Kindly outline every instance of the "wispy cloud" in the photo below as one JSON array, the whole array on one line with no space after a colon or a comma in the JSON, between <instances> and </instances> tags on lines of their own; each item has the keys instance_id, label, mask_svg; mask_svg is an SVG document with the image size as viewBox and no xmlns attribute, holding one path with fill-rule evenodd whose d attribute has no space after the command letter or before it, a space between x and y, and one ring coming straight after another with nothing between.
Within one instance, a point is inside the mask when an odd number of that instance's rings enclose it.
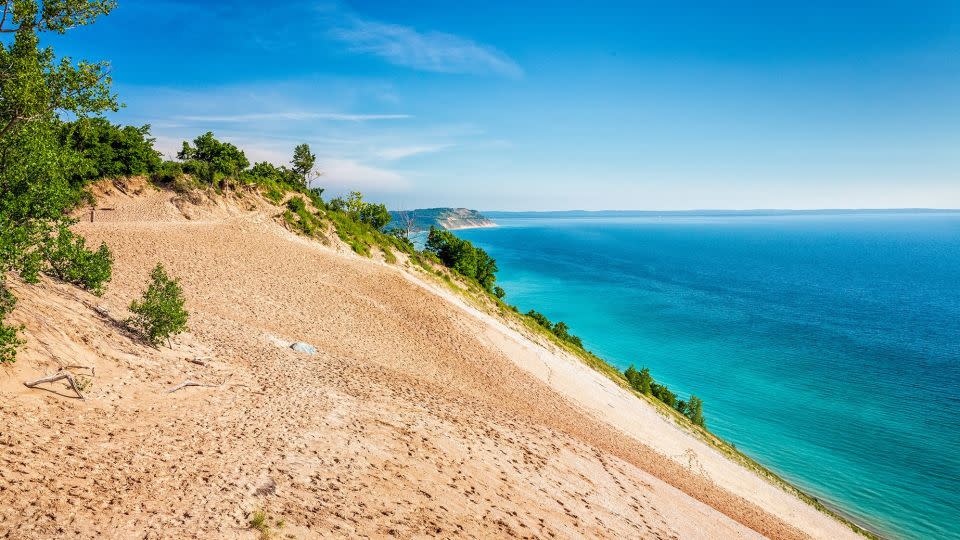
<instances>
[{"instance_id":1,"label":"wispy cloud","mask_svg":"<svg viewBox=\"0 0 960 540\"><path fill-rule=\"evenodd\" d=\"M317 182L333 192L353 190L381 193L407 191L411 186L409 180L399 172L372 166L350 159L319 157L318 166L323 171L323 175Z\"/></svg>"},{"instance_id":2,"label":"wispy cloud","mask_svg":"<svg viewBox=\"0 0 960 540\"><path fill-rule=\"evenodd\" d=\"M411 157L417 155L437 152L450 147L453 144L438 144L432 145L409 146L386 148L377 151L375 154L379 159L388 160L396 160Z\"/></svg>"},{"instance_id":3,"label":"wispy cloud","mask_svg":"<svg viewBox=\"0 0 960 540\"><path fill-rule=\"evenodd\" d=\"M239 122L285 120L329 120L354 122L407 119L412 118L409 114L357 114L335 113L299 112L271 112L269 113L256 113L225 115L187 115L174 117L180 120L194 122L222 122L226 123Z\"/></svg>"},{"instance_id":4,"label":"wispy cloud","mask_svg":"<svg viewBox=\"0 0 960 540\"><path fill-rule=\"evenodd\" d=\"M346 25L336 27L329 33L334 39L346 43L351 51L378 56L391 63L420 70L445 73L491 74L517 78L522 77L524 71L514 60L496 49L456 35L434 31L422 32L410 27L364 19L357 16L349 16Z\"/></svg>"}]
</instances>

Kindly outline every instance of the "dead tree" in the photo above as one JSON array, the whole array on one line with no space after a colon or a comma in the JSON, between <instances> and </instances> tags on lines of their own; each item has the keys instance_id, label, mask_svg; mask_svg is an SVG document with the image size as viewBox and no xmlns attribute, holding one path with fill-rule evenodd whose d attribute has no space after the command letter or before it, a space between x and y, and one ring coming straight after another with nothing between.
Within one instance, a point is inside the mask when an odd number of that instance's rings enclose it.
<instances>
[{"instance_id":1,"label":"dead tree","mask_svg":"<svg viewBox=\"0 0 960 540\"><path fill-rule=\"evenodd\" d=\"M95 376L95 367L89 366L62 366L55 373L41 378L31 382L25 382L24 385L29 388L33 388L40 384L50 383L65 379L81 401L86 399L82 392L74 374L69 369L86 369L90 371L90 377Z\"/></svg>"}]
</instances>

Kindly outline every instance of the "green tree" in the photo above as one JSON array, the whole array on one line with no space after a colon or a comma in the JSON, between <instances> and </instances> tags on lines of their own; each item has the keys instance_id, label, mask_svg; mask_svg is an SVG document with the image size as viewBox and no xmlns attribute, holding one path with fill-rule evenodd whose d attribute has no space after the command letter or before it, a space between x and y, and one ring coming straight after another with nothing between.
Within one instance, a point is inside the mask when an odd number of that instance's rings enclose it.
<instances>
[{"instance_id":1,"label":"green tree","mask_svg":"<svg viewBox=\"0 0 960 540\"><path fill-rule=\"evenodd\" d=\"M631 387L640 392L639 372L631 365L624 371L624 376L627 381Z\"/></svg>"},{"instance_id":2,"label":"green tree","mask_svg":"<svg viewBox=\"0 0 960 540\"><path fill-rule=\"evenodd\" d=\"M653 380L649 370L647 367L643 367L640 371L638 377L638 382L639 386L638 391L646 395L651 395L652 391Z\"/></svg>"},{"instance_id":3,"label":"green tree","mask_svg":"<svg viewBox=\"0 0 960 540\"><path fill-rule=\"evenodd\" d=\"M541 313L531 309L525 314L536 322L542 327L552 331L553 327L553 323L544 315Z\"/></svg>"},{"instance_id":4,"label":"green tree","mask_svg":"<svg viewBox=\"0 0 960 540\"><path fill-rule=\"evenodd\" d=\"M693 423L701 427L705 427L705 419L703 415L703 403L701 399L694 395L691 395L688 401L686 414Z\"/></svg>"},{"instance_id":5,"label":"green tree","mask_svg":"<svg viewBox=\"0 0 960 540\"><path fill-rule=\"evenodd\" d=\"M359 213L359 221L367 224L378 230L382 230L391 221L392 217L384 204L378 204L366 203L361 209Z\"/></svg>"},{"instance_id":6,"label":"green tree","mask_svg":"<svg viewBox=\"0 0 960 540\"><path fill-rule=\"evenodd\" d=\"M506 293L504 289L498 286L494 286L493 291L494 295L499 299L503 299L506 295Z\"/></svg>"},{"instance_id":7,"label":"green tree","mask_svg":"<svg viewBox=\"0 0 960 540\"><path fill-rule=\"evenodd\" d=\"M57 238L47 246L45 255L49 266L48 272L58 279L84 287L99 296L104 292L105 285L112 278L112 255L106 244L102 243L96 252L87 249L84 238L76 235L64 224L60 228Z\"/></svg>"},{"instance_id":8,"label":"green tree","mask_svg":"<svg viewBox=\"0 0 960 540\"><path fill-rule=\"evenodd\" d=\"M26 281L34 281L44 262L44 248L60 224L68 222L64 211L79 200L79 193L68 181L78 168L80 162L75 153L63 148L58 139L58 118L61 113L80 118L118 108L116 97L111 92L107 63L75 62L68 58L57 59L51 47L40 49L40 34L46 32L64 34L67 30L92 23L98 16L108 13L115 3L107 0L59 0L40 3L36 0L1 0L3 13L0 17L0 34L13 34L12 41L0 42L0 289L6 291L1 282L6 271L17 271ZM4 358L12 360L18 341L14 327L3 324L2 319L13 307L9 297L0 313L0 347Z\"/></svg>"},{"instance_id":9,"label":"green tree","mask_svg":"<svg viewBox=\"0 0 960 540\"><path fill-rule=\"evenodd\" d=\"M482 249L446 230L431 227L425 246L426 251L434 254L440 259L441 263L464 276L475 279L485 290L492 292L496 278L495 274L498 270L495 260Z\"/></svg>"},{"instance_id":10,"label":"green tree","mask_svg":"<svg viewBox=\"0 0 960 540\"><path fill-rule=\"evenodd\" d=\"M77 186L89 181L103 178L151 174L158 170L162 162L160 153L153 148L154 139L150 137L150 125L139 127L114 125L102 118L83 118L61 125L59 135L61 144L66 148L75 151L79 161L77 169L70 180Z\"/></svg>"},{"instance_id":11,"label":"green tree","mask_svg":"<svg viewBox=\"0 0 960 540\"><path fill-rule=\"evenodd\" d=\"M177 154L178 159L185 161L185 170L198 176L200 180L209 184L213 184L225 178L237 178L250 164L243 151L232 144L219 141L215 138L213 132L208 132L195 138L192 146L184 140L181 150Z\"/></svg>"},{"instance_id":12,"label":"green tree","mask_svg":"<svg viewBox=\"0 0 960 540\"><path fill-rule=\"evenodd\" d=\"M304 143L295 147L292 162L292 169L297 176L299 183L304 187L308 187L313 173L316 160L316 155L312 154L308 144Z\"/></svg>"},{"instance_id":13,"label":"green tree","mask_svg":"<svg viewBox=\"0 0 960 540\"><path fill-rule=\"evenodd\" d=\"M130 304L129 309L136 315L127 321L128 325L137 330L153 345L157 346L165 339L169 343L170 337L186 330L188 314L184 307L185 301L182 289L179 284L179 280L170 278L159 262L151 273L151 282L139 301L135 300Z\"/></svg>"}]
</instances>

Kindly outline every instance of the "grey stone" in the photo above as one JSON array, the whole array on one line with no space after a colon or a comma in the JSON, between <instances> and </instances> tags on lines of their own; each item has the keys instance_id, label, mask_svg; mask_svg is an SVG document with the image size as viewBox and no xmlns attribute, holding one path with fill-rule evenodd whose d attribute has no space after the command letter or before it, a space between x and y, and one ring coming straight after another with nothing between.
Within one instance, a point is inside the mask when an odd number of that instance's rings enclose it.
<instances>
[{"instance_id":1,"label":"grey stone","mask_svg":"<svg viewBox=\"0 0 960 540\"><path fill-rule=\"evenodd\" d=\"M291 344L290 348L296 351L305 353L307 354L314 355L317 353L317 349L313 346L309 344L301 342L296 342Z\"/></svg>"}]
</instances>

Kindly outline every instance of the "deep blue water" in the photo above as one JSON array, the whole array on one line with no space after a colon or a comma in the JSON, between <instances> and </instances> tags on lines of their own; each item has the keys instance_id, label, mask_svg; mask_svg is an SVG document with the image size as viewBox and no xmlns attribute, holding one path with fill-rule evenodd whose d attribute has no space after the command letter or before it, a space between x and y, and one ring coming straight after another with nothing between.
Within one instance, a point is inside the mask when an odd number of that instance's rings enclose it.
<instances>
[{"instance_id":1,"label":"deep blue water","mask_svg":"<svg viewBox=\"0 0 960 540\"><path fill-rule=\"evenodd\" d=\"M568 323L589 349L619 367L649 366L654 377L684 396L692 392L704 399L708 428L812 495L835 505L890 537L960 539L960 214L889 214L750 217L534 218L498 220L501 228L458 231L497 259L508 301L525 311L532 308Z\"/></svg>"}]
</instances>

